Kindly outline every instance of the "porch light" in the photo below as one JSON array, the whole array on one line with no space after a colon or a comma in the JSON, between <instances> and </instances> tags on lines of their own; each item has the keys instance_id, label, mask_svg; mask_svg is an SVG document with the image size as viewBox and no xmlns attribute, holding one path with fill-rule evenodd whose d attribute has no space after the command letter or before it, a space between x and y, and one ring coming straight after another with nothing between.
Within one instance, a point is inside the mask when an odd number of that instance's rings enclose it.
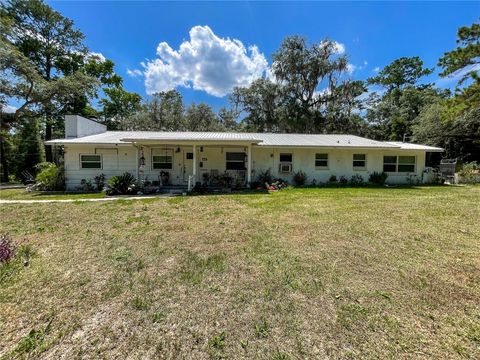
<instances>
[{"instance_id":1,"label":"porch light","mask_svg":"<svg viewBox=\"0 0 480 360\"><path fill-rule=\"evenodd\" d=\"M177 147L176 149L176 153L180 153L181 151L180 147Z\"/></svg>"}]
</instances>

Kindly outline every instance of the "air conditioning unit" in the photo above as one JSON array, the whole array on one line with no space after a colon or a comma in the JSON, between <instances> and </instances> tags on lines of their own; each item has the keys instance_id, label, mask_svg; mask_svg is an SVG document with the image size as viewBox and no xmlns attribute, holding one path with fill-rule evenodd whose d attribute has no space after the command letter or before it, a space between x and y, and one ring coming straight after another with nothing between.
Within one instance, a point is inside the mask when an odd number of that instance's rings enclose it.
<instances>
[{"instance_id":1,"label":"air conditioning unit","mask_svg":"<svg viewBox=\"0 0 480 360\"><path fill-rule=\"evenodd\" d=\"M290 163L280 163L279 170L280 173L291 173L292 171L292 164Z\"/></svg>"}]
</instances>

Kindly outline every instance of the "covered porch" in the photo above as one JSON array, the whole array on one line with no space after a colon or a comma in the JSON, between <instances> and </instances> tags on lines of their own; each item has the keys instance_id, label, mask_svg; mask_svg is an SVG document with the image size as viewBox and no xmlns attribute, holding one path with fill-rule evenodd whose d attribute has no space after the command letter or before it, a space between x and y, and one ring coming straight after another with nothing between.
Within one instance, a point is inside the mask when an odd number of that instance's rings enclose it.
<instances>
[{"instance_id":1,"label":"covered porch","mask_svg":"<svg viewBox=\"0 0 480 360\"><path fill-rule=\"evenodd\" d=\"M161 187L177 187L184 188L190 191L196 186L217 187L248 187L252 180L252 143L242 143L180 142L170 142L134 141L133 144L136 150L137 165L136 176L140 181Z\"/></svg>"}]
</instances>

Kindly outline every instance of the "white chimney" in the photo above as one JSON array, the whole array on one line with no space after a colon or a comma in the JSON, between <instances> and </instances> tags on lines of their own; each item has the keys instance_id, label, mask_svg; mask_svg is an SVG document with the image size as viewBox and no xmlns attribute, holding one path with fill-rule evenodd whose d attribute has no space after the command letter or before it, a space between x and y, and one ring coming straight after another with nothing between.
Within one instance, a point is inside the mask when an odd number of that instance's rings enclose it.
<instances>
[{"instance_id":1,"label":"white chimney","mask_svg":"<svg viewBox=\"0 0 480 360\"><path fill-rule=\"evenodd\" d=\"M65 115L65 138L77 138L106 132L107 130L106 126L94 120L89 119L78 115Z\"/></svg>"}]
</instances>

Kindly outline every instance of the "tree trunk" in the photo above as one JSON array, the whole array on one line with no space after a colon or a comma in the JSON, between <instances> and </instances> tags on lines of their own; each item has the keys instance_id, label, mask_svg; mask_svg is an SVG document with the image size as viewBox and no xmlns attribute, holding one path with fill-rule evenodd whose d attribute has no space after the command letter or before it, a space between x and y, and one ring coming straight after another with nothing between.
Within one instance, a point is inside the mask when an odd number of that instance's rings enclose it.
<instances>
[{"instance_id":1,"label":"tree trunk","mask_svg":"<svg viewBox=\"0 0 480 360\"><path fill-rule=\"evenodd\" d=\"M4 144L4 140L0 135L0 162L2 167L1 182L3 182L7 183L9 180L9 176L7 163L5 149Z\"/></svg>"}]
</instances>

